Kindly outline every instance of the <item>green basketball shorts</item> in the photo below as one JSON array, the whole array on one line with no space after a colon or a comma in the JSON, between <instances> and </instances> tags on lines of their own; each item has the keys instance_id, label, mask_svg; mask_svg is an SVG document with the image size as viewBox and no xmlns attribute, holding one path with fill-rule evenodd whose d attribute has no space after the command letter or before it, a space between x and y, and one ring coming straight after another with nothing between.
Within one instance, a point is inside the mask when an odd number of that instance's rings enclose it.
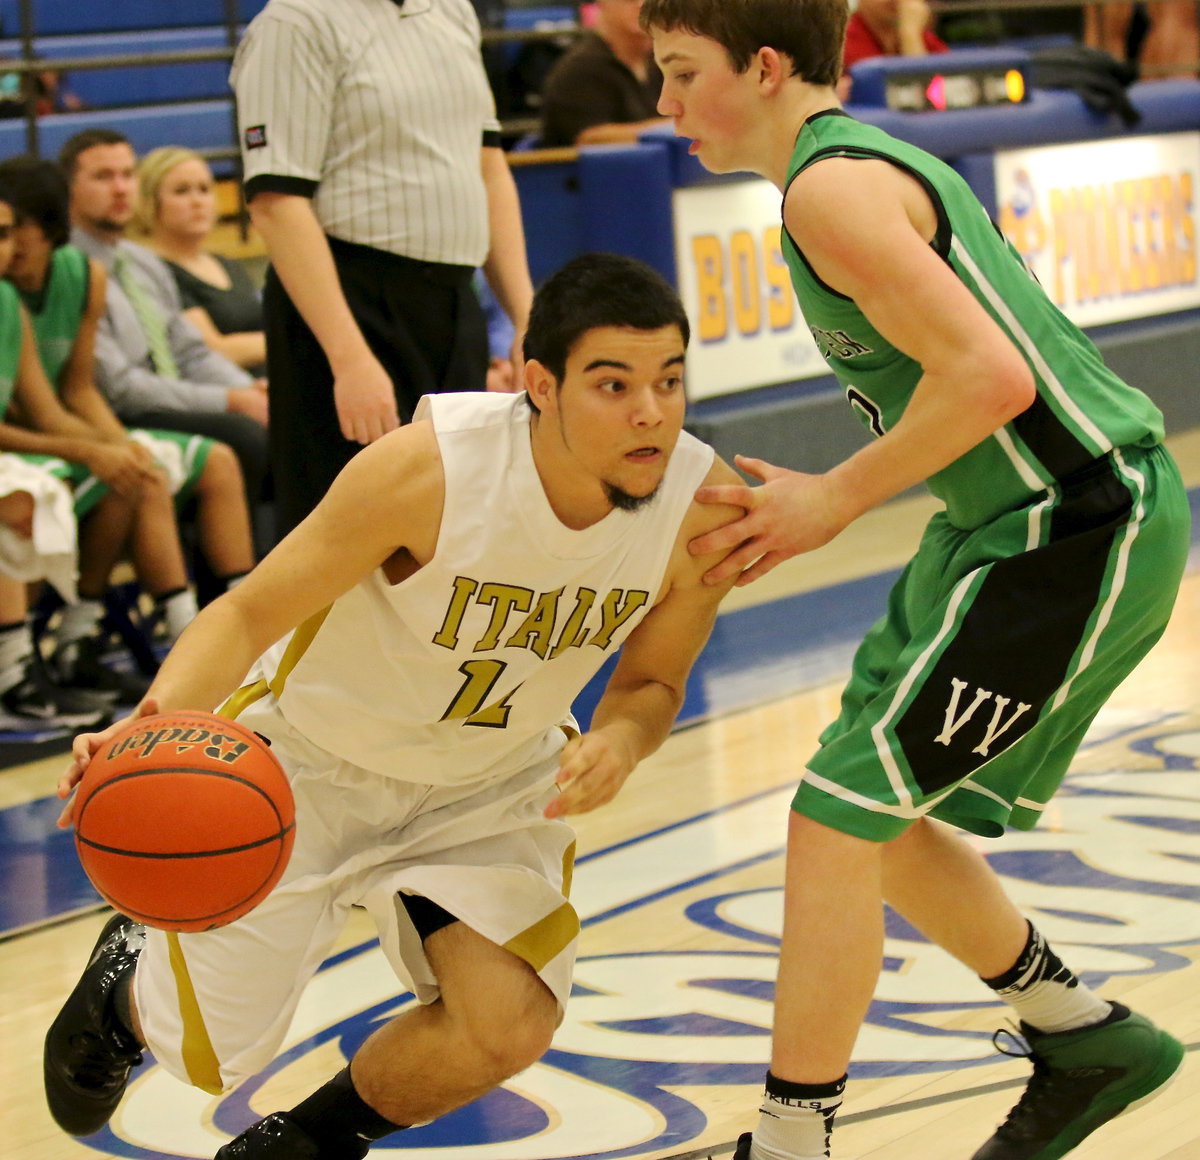
<instances>
[{"instance_id":1,"label":"green basketball shorts","mask_svg":"<svg viewBox=\"0 0 1200 1160\"><path fill-rule=\"evenodd\" d=\"M1006 826L1031 829L1057 788L1095 714L1165 631L1191 544L1187 495L1174 462L1163 447L1118 449L1055 489L977 529L957 529L939 512L926 528L921 545L890 594L886 616L871 629L857 652L838 718L824 733L793 800L793 809L832 828L878 842L892 839L925 814L988 837L1001 834Z\"/></svg>"}]
</instances>

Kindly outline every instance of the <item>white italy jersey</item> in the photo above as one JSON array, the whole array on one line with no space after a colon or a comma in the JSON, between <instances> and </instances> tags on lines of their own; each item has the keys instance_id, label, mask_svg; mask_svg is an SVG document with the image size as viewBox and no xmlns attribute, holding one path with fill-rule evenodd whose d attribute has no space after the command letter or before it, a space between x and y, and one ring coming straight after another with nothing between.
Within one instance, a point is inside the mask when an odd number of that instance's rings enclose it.
<instances>
[{"instance_id":1,"label":"white italy jersey","mask_svg":"<svg viewBox=\"0 0 1200 1160\"><path fill-rule=\"evenodd\" d=\"M489 780L544 759L562 746L573 699L651 607L659 592L680 524L713 460L713 450L684 432L680 437L656 499L636 514L615 510L587 530L569 530L556 518L535 471L530 444L530 411L522 395L468 393L425 396L415 418L432 418L444 466L445 501L435 557L412 576L393 586L380 568L265 653L227 709L269 737L276 713L295 731L337 758L379 773L423 784L447 785Z\"/></svg>"}]
</instances>

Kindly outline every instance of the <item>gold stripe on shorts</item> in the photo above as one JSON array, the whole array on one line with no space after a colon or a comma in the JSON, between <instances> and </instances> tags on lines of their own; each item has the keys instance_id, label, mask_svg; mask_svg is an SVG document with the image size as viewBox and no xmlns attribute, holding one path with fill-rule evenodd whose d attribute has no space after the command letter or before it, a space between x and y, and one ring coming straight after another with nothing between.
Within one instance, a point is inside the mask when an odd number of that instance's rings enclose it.
<instances>
[{"instance_id":1,"label":"gold stripe on shorts","mask_svg":"<svg viewBox=\"0 0 1200 1160\"><path fill-rule=\"evenodd\" d=\"M177 989L179 1010L182 1018L183 1030L181 1054L190 1084L216 1096L223 1091L218 1059L205 1026L177 932L167 932L169 958Z\"/></svg>"},{"instance_id":2,"label":"gold stripe on shorts","mask_svg":"<svg viewBox=\"0 0 1200 1160\"><path fill-rule=\"evenodd\" d=\"M579 935L580 925L578 915L568 901L563 904L504 944L505 948L527 962L538 973Z\"/></svg>"},{"instance_id":3,"label":"gold stripe on shorts","mask_svg":"<svg viewBox=\"0 0 1200 1160\"><path fill-rule=\"evenodd\" d=\"M576 849L576 842L572 841L564 851L563 860L563 868L562 891L564 897L569 898L573 879L573 872Z\"/></svg>"}]
</instances>

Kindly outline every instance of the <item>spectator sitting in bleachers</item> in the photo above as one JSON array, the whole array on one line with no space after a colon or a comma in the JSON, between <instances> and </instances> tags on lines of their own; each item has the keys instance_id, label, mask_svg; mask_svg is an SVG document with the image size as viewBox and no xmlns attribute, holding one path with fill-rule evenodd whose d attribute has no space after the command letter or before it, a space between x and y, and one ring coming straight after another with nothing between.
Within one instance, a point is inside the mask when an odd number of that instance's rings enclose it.
<instances>
[{"instance_id":1,"label":"spectator sitting in bleachers","mask_svg":"<svg viewBox=\"0 0 1200 1160\"><path fill-rule=\"evenodd\" d=\"M22 118L26 113L26 86L21 73L14 71L4 71L0 66L0 119Z\"/></svg>"},{"instance_id":2,"label":"spectator sitting in bleachers","mask_svg":"<svg viewBox=\"0 0 1200 1160\"><path fill-rule=\"evenodd\" d=\"M0 383L5 386L0 408L0 449L14 452L66 481L73 491L75 514L79 521L78 601L66 605L56 630L51 669L60 684L94 689L128 705L141 698L149 682L137 675L117 672L103 664L104 640L99 628L112 572L127 550L142 588L156 600L172 635L177 635L196 613L196 601L189 588L170 491L164 473L142 450L127 440L116 442L105 438L90 424L61 405L42 368L32 324L13 284L0 280ZM15 247L15 197L0 185L0 274L6 273Z\"/></svg>"},{"instance_id":3,"label":"spectator sitting in bleachers","mask_svg":"<svg viewBox=\"0 0 1200 1160\"><path fill-rule=\"evenodd\" d=\"M652 57L650 38L638 23L642 0L597 0L593 26L552 66L542 90L542 122L539 144L546 147L594 144L635 143L646 129L670 124L656 112L662 77Z\"/></svg>"},{"instance_id":4,"label":"spectator sitting in bleachers","mask_svg":"<svg viewBox=\"0 0 1200 1160\"><path fill-rule=\"evenodd\" d=\"M41 116L57 113L74 112L82 111L88 107L87 102L69 88L65 74L55 69L46 69L31 75L37 114Z\"/></svg>"},{"instance_id":5,"label":"spectator sitting in bleachers","mask_svg":"<svg viewBox=\"0 0 1200 1160\"><path fill-rule=\"evenodd\" d=\"M31 317L43 371L63 406L111 444L130 446L142 462L154 462L165 470L177 504L195 502L199 546L222 591L246 574L254 564L250 522L238 460L229 447L208 437L167 430L126 430L95 386L95 333L104 314L107 279L102 267L68 242L69 228L67 186L56 164L29 156L0 161L0 185L7 190L16 217L15 242L7 277L16 286Z\"/></svg>"},{"instance_id":6,"label":"spectator sitting in bleachers","mask_svg":"<svg viewBox=\"0 0 1200 1160\"><path fill-rule=\"evenodd\" d=\"M128 424L207 435L231 446L239 459L252 512L261 497L267 466L267 393L265 380L257 379L207 346L194 326L182 316L176 284L164 262L150 250L123 237L134 214L137 200L134 151L125 136L110 129L89 129L70 137L58 157L69 186L73 244L100 263L109 277L106 309L96 337L96 382L117 415Z\"/></svg>"},{"instance_id":7,"label":"spectator sitting in bleachers","mask_svg":"<svg viewBox=\"0 0 1200 1160\"><path fill-rule=\"evenodd\" d=\"M1144 72L1144 79L1195 78L1200 50L1200 18L1195 0L1161 0L1145 4L1119 3L1091 4L1084 7L1084 42L1089 46L1107 52L1118 60L1136 63Z\"/></svg>"},{"instance_id":8,"label":"spectator sitting in bleachers","mask_svg":"<svg viewBox=\"0 0 1200 1160\"><path fill-rule=\"evenodd\" d=\"M35 644L27 593L27 582L51 579L67 602L75 599L75 575L77 564L77 532L70 493L64 483L18 455L0 453L0 729L93 728L111 716L110 700L94 692L61 687L52 682Z\"/></svg>"},{"instance_id":9,"label":"spectator sitting in bleachers","mask_svg":"<svg viewBox=\"0 0 1200 1160\"><path fill-rule=\"evenodd\" d=\"M850 68L859 61L880 56L919 56L948 52L948 46L931 29L931 10L925 0L859 0L856 10L849 16L843 54L843 75L837 87L838 97L844 101L852 100Z\"/></svg>"},{"instance_id":10,"label":"spectator sitting in bleachers","mask_svg":"<svg viewBox=\"0 0 1200 1160\"><path fill-rule=\"evenodd\" d=\"M133 225L135 236L167 262L178 286L184 317L194 324L210 347L252 373L262 375L265 371L266 354L261 298L241 263L208 250L207 246L216 222L216 198L213 174L204 159L192 149L167 146L150 151L138 164L139 198Z\"/></svg>"}]
</instances>

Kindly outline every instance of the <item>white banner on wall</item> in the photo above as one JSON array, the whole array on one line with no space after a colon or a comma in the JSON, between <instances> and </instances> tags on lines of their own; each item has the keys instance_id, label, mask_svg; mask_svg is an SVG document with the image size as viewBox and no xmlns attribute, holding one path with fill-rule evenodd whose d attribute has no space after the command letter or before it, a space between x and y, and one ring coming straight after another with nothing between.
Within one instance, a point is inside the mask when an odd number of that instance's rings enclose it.
<instances>
[{"instance_id":1,"label":"white banner on wall","mask_svg":"<svg viewBox=\"0 0 1200 1160\"><path fill-rule=\"evenodd\" d=\"M1197 271L1196 193L1200 186L1200 133L1191 132L1006 151L994 157L999 226L1020 252L1058 307L1080 326L1097 325L1200 306L1200 282Z\"/></svg>"},{"instance_id":2,"label":"white banner on wall","mask_svg":"<svg viewBox=\"0 0 1200 1160\"><path fill-rule=\"evenodd\" d=\"M999 223L1060 309L1080 326L1093 326L1200 306L1196 196L1200 186L1200 131L1004 151L994 157ZM679 288L694 331L688 362L689 395L699 399L828 373L797 307L780 249L780 192L766 180L747 181L674 191L675 240Z\"/></svg>"},{"instance_id":3,"label":"white banner on wall","mask_svg":"<svg viewBox=\"0 0 1200 1160\"><path fill-rule=\"evenodd\" d=\"M800 314L780 248L780 192L766 180L749 179L744 182L674 191L675 238L679 289L692 326L692 342L688 353L687 378L689 397L698 399L829 372Z\"/></svg>"}]
</instances>

